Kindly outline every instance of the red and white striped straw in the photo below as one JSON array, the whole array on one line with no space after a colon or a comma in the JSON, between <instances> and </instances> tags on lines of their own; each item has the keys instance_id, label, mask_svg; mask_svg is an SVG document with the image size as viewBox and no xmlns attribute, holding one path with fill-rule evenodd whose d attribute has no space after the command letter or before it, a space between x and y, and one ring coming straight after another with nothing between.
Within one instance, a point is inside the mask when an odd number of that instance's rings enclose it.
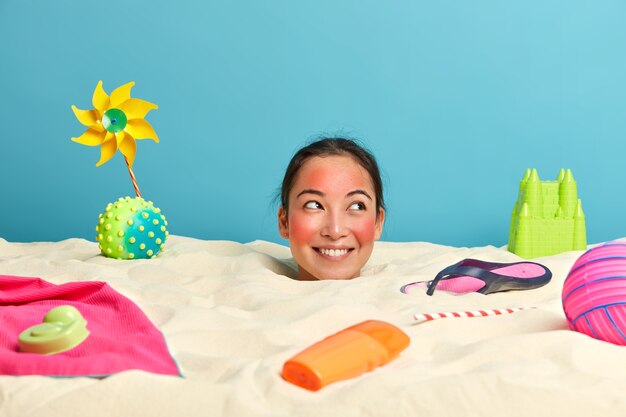
<instances>
[{"instance_id":1,"label":"red and white striped straw","mask_svg":"<svg viewBox=\"0 0 626 417\"><path fill-rule=\"evenodd\" d=\"M443 318L462 317L469 317L467 318L479 317L494 316L506 314L511 314L519 311L532 309L536 309L536 307L514 307L516 308L494 309L450 312L430 313L418 313L414 315L415 320L420 321L426 321L435 320Z\"/></svg>"}]
</instances>

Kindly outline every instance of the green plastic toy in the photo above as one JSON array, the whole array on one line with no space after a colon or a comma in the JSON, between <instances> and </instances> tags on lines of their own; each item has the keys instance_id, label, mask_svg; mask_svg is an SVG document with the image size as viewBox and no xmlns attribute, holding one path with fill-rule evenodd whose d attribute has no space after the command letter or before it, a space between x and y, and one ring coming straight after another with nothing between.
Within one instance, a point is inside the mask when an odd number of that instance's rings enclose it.
<instances>
[{"instance_id":1,"label":"green plastic toy","mask_svg":"<svg viewBox=\"0 0 626 417\"><path fill-rule=\"evenodd\" d=\"M20 351L27 353L33 353L46 355L60 353L71 349L77 346L81 343L89 336L89 332L87 328L87 322L76 308L70 305L64 305L52 309L44 316L43 323L30 327L25 330L19 335L18 339Z\"/></svg>"},{"instance_id":2,"label":"green plastic toy","mask_svg":"<svg viewBox=\"0 0 626 417\"><path fill-rule=\"evenodd\" d=\"M508 250L524 258L534 258L542 256L547 256L571 250L585 250L587 245L585 220L580 199L578 197L577 186L570 169L561 169L556 181L541 181L536 169L527 169L523 178L520 183L518 198L513 210L510 227Z\"/></svg>"},{"instance_id":3,"label":"green plastic toy","mask_svg":"<svg viewBox=\"0 0 626 417\"><path fill-rule=\"evenodd\" d=\"M166 227L168 223L160 209L154 206L152 201L145 201L142 197L131 198L127 196L107 205L104 212L99 215L99 221L96 227L97 234L96 239L103 254L109 257L120 259L146 259L155 257L163 248L169 232Z\"/></svg>"}]
</instances>

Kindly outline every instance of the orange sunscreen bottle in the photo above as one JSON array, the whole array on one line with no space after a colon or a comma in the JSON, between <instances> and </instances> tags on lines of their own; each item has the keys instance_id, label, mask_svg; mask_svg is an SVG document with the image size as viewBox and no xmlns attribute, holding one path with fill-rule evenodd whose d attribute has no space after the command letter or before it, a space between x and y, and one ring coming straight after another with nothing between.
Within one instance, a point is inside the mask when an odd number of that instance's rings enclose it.
<instances>
[{"instance_id":1,"label":"orange sunscreen bottle","mask_svg":"<svg viewBox=\"0 0 626 417\"><path fill-rule=\"evenodd\" d=\"M312 391L316 391L329 384L338 381L353 378L391 361L410 344L410 339L402 330L386 322L374 320L368 320L347 328L316 343L289 359L283 366L282 376L286 381Z\"/></svg>"}]
</instances>

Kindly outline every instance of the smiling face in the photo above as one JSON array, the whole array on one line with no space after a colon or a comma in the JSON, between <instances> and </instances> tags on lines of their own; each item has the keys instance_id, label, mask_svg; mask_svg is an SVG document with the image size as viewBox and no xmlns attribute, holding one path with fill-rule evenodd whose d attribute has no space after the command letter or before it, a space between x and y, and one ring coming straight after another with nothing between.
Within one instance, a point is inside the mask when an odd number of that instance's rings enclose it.
<instances>
[{"instance_id":1,"label":"smiling face","mask_svg":"<svg viewBox=\"0 0 626 417\"><path fill-rule=\"evenodd\" d=\"M384 220L384 210L376 211L376 196L370 174L350 156L344 155L331 155L323 157L317 156L311 158L304 163L296 175L293 185L289 193L288 208L280 207L278 214L280 236L289 239L292 254L299 267L298 278L302 280L351 279L359 276L361 269L370 257L375 241L381 236Z\"/></svg>"}]
</instances>

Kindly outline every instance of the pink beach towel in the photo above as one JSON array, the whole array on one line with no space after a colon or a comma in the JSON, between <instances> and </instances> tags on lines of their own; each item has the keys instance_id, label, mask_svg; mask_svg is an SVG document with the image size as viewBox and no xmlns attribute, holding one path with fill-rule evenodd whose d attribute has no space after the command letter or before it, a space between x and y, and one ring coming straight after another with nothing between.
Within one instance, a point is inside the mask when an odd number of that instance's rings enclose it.
<instances>
[{"instance_id":1,"label":"pink beach towel","mask_svg":"<svg viewBox=\"0 0 626 417\"><path fill-rule=\"evenodd\" d=\"M103 282L94 281L69 283L58 285L36 278L0 275L0 374L18 375L80 376L102 377L127 370L133 369L168 375L182 375L168 350L163 336L138 306ZM42 322L44 315L51 309L61 305L71 305L77 308L85 318L90 335L79 345L68 351L52 355L43 355L19 352L18 336L25 329Z\"/></svg>"}]
</instances>

